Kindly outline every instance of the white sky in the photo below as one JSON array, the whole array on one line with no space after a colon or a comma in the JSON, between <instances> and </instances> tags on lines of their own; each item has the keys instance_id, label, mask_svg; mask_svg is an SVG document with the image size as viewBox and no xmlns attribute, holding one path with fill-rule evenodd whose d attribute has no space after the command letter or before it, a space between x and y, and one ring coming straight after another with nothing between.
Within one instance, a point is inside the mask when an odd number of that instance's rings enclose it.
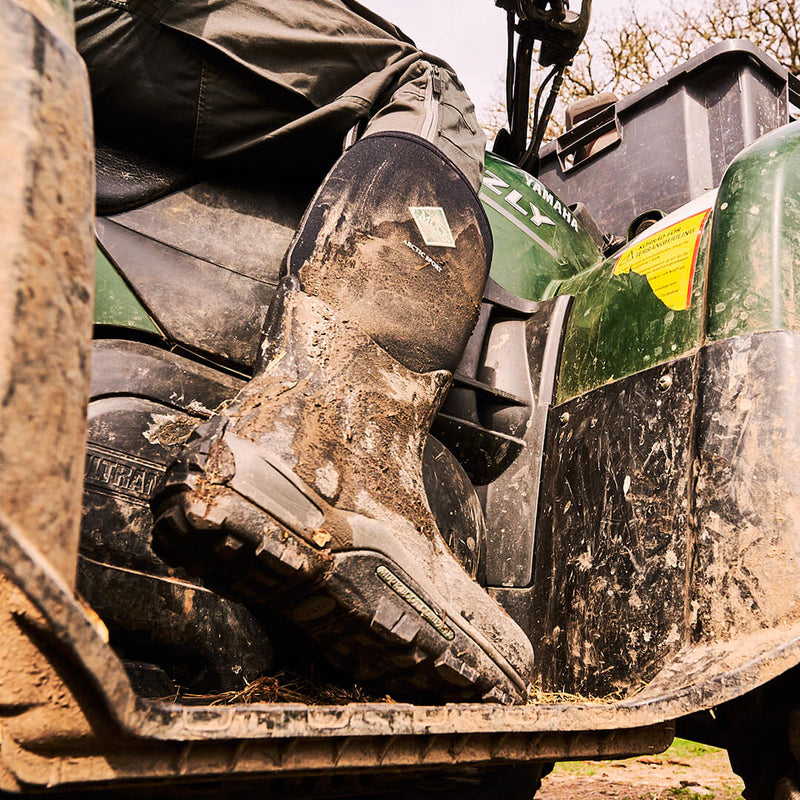
<instances>
[{"instance_id":1,"label":"white sky","mask_svg":"<svg viewBox=\"0 0 800 800\"><path fill-rule=\"evenodd\" d=\"M396 24L422 49L435 54L451 64L464 84L478 111L478 115L491 104L492 99L502 96L506 54L506 13L495 6L493 0L360 0L367 6ZM592 22L597 23L616 15L631 4L623 0L593 0ZM657 0L639 0L637 8L655 8ZM573 9L580 5L575 1Z\"/></svg>"}]
</instances>

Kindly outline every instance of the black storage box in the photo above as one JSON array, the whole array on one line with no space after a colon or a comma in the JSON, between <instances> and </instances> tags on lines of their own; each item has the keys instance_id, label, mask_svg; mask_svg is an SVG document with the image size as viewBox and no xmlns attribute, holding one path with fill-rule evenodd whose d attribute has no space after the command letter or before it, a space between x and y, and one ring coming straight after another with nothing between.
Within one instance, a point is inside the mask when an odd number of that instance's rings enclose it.
<instances>
[{"instance_id":1,"label":"black storage box","mask_svg":"<svg viewBox=\"0 0 800 800\"><path fill-rule=\"evenodd\" d=\"M800 104L800 81L762 51L747 41L732 40L719 43L633 94L622 99L541 148L540 179L566 203L584 202L604 232L625 236L632 219L654 208L668 213L719 184L726 168L737 153L761 135L790 121L790 105Z\"/></svg>"}]
</instances>

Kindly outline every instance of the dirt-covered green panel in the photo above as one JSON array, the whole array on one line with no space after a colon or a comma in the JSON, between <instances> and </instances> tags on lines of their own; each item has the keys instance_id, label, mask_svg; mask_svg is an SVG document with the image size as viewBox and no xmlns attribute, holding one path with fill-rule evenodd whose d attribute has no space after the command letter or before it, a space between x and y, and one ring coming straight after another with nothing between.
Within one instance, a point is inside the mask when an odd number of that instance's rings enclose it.
<instances>
[{"instance_id":1,"label":"dirt-covered green panel","mask_svg":"<svg viewBox=\"0 0 800 800\"><path fill-rule=\"evenodd\" d=\"M95 302L94 325L110 325L130 328L163 336L162 332L147 312L144 307L99 246L97 246L95 265Z\"/></svg>"},{"instance_id":2,"label":"dirt-covered green panel","mask_svg":"<svg viewBox=\"0 0 800 800\"><path fill-rule=\"evenodd\" d=\"M539 181L521 169L491 154L487 154L484 178L480 196L492 227L494 246L491 277L504 288L526 299L537 300L545 297L551 282L566 278L598 261L600 257L599 250L572 212Z\"/></svg>"},{"instance_id":3,"label":"dirt-covered green panel","mask_svg":"<svg viewBox=\"0 0 800 800\"><path fill-rule=\"evenodd\" d=\"M711 268L708 286L708 320L707 335L710 340L720 340L741 334L772 330L800 330L800 121L767 134L737 156L722 179L715 214L715 230L710 249Z\"/></svg>"},{"instance_id":4,"label":"dirt-covered green panel","mask_svg":"<svg viewBox=\"0 0 800 800\"><path fill-rule=\"evenodd\" d=\"M704 287L714 194L710 193L679 209L649 228L614 256L561 282L555 292L575 296L563 348L557 403L580 395L608 382L677 358L698 346L702 339Z\"/></svg>"},{"instance_id":5,"label":"dirt-covered green panel","mask_svg":"<svg viewBox=\"0 0 800 800\"><path fill-rule=\"evenodd\" d=\"M515 166L488 154L480 196L490 220L495 241L491 277L505 288L532 301L556 295L573 295L575 300L566 331L557 398L559 403L609 382L679 357L698 346L703 336L704 290L714 192L697 199L650 227L619 253L606 260L569 209L539 181Z\"/></svg>"}]
</instances>

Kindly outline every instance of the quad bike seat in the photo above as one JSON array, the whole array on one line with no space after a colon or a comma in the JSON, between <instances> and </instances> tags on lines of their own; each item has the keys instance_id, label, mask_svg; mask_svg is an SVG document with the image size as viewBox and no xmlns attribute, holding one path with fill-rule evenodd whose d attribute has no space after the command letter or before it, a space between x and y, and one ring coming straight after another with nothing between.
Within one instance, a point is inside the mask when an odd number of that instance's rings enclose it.
<instances>
[{"instance_id":1,"label":"quad bike seat","mask_svg":"<svg viewBox=\"0 0 800 800\"><path fill-rule=\"evenodd\" d=\"M96 212L100 215L120 213L138 207L182 188L191 182L191 176L189 172L155 159L147 155L108 144L99 142L95 150L96 173Z\"/></svg>"}]
</instances>

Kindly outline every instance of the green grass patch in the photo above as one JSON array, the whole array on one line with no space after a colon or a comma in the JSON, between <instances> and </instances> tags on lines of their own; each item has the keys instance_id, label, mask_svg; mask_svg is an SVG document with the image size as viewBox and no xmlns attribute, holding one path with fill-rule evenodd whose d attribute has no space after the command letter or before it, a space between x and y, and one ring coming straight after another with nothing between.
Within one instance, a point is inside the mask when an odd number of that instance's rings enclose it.
<instances>
[{"instance_id":1,"label":"green grass patch","mask_svg":"<svg viewBox=\"0 0 800 800\"><path fill-rule=\"evenodd\" d=\"M726 786L718 790L701 792L693 787L677 787L670 790L670 797L679 800L741 800L741 795L738 788L731 786Z\"/></svg>"},{"instance_id":2,"label":"green grass patch","mask_svg":"<svg viewBox=\"0 0 800 800\"><path fill-rule=\"evenodd\" d=\"M715 800L716 794L712 791L697 792L690 787L675 787L670 790L670 796L682 800Z\"/></svg>"},{"instance_id":3,"label":"green grass patch","mask_svg":"<svg viewBox=\"0 0 800 800\"><path fill-rule=\"evenodd\" d=\"M655 757L667 764L670 759L678 759L689 760L719 752L719 748L712 747L683 739L676 738L668 749ZM613 761L602 762L595 760L558 762L553 773L557 775L570 775L578 777L592 777L607 765L613 764ZM690 794L676 795L687 800L695 800ZM634 761L642 756L636 756L626 761Z\"/></svg>"},{"instance_id":4,"label":"green grass patch","mask_svg":"<svg viewBox=\"0 0 800 800\"><path fill-rule=\"evenodd\" d=\"M580 777L592 777L597 774L602 765L596 761L570 761L568 762L558 762L553 770L553 774L558 775L568 775Z\"/></svg>"},{"instance_id":5,"label":"green grass patch","mask_svg":"<svg viewBox=\"0 0 800 800\"><path fill-rule=\"evenodd\" d=\"M682 739L677 738L667 750L660 754L635 756L629 759L605 761L596 760L561 762L556 764L553 774L578 778L589 778L605 774L610 781L616 780L614 764L635 764L638 760L648 764L660 765L660 769L673 769L674 783L679 783L682 777L692 774L688 766L699 766L705 758L710 758L712 765L720 760L714 756L724 751L717 748ZM741 786L736 783L721 785L717 781L713 790L695 784L687 786L675 786L671 789L643 790L634 792L624 800L653 800L653 798L669 798L669 800L741 800ZM619 779L629 771L619 769Z\"/></svg>"},{"instance_id":6,"label":"green grass patch","mask_svg":"<svg viewBox=\"0 0 800 800\"><path fill-rule=\"evenodd\" d=\"M676 756L680 758L691 758L719 752L719 748L713 747L695 742L679 738L675 738L671 746L664 754L666 756Z\"/></svg>"}]
</instances>

